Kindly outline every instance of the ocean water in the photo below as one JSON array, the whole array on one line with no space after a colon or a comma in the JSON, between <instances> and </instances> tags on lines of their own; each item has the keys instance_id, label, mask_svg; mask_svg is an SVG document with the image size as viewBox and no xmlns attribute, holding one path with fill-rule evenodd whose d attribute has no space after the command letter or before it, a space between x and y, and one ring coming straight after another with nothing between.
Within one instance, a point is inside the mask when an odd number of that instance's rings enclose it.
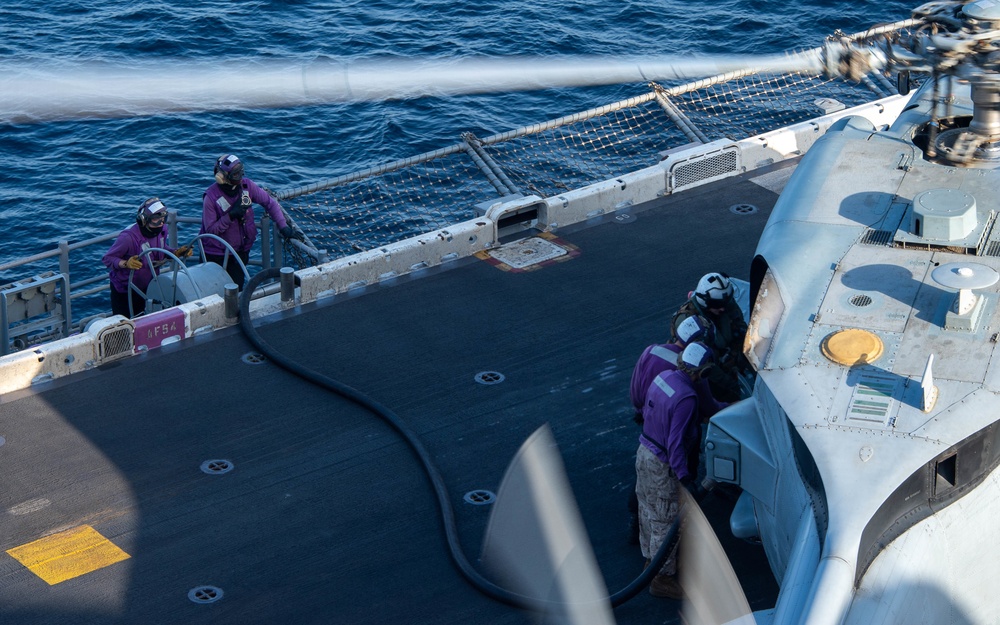
<instances>
[{"instance_id":1,"label":"ocean water","mask_svg":"<svg viewBox=\"0 0 1000 625\"><path fill-rule=\"evenodd\" d=\"M73 61L130 63L172 59L235 63L230 80L243 81L261 59L285 59L295 61L385 59L583 55L634 56L671 54L764 53L814 46L836 29L854 33L876 23L905 19L914 5L896 0L855 0L851 2L755 0L573 1L540 7L538 2L426 0L266 0L208 3L185 0L31 2L7 0L0 6L0 67L33 64L54 72ZM463 130L485 136L597 106L646 91L642 84L607 87L554 89L536 92L347 103L284 109L178 113L109 120L87 119L30 124L0 123L0 263L52 249L61 239L73 242L126 228L143 198L158 196L182 215L199 216L202 191L211 183L213 161L222 152L235 152L245 160L249 177L273 190L295 187L456 143ZM0 274L0 284L28 276L9 271Z\"/></svg>"}]
</instances>

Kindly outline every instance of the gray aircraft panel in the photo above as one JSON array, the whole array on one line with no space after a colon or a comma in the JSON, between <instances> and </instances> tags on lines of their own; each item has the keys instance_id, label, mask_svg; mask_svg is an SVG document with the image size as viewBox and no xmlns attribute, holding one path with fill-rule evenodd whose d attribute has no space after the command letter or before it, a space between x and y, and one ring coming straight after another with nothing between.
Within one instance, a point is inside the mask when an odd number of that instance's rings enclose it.
<instances>
[{"instance_id":1,"label":"gray aircraft panel","mask_svg":"<svg viewBox=\"0 0 1000 625\"><path fill-rule=\"evenodd\" d=\"M808 179L790 180L783 197L794 198L794 203L789 202L788 212L813 223L833 225L852 225L873 226L879 219L873 215L883 215L887 213L905 172L894 167L900 159L900 145L886 142L875 145L867 140L872 132L870 121L850 118L848 132L827 134L809 151L803 162L808 163L816 175ZM774 214L780 219L784 214L780 200ZM842 184L846 176L857 183L848 187Z\"/></svg>"},{"instance_id":2,"label":"gray aircraft panel","mask_svg":"<svg viewBox=\"0 0 1000 625\"><path fill-rule=\"evenodd\" d=\"M914 305L896 363L895 372L905 376L921 376L930 353L934 353L934 374L936 378L958 380L982 383L997 344L990 340L992 333L988 328L995 328L1000 324L995 287L974 291L978 295L985 295L982 314L976 328L970 332L945 329L945 317L958 292L936 283L929 273L936 266L952 262L968 262L997 268L1000 264L997 259L953 254L935 253Z\"/></svg>"},{"instance_id":3,"label":"gray aircraft panel","mask_svg":"<svg viewBox=\"0 0 1000 625\"><path fill-rule=\"evenodd\" d=\"M860 245L852 248L842 259L819 312L824 323L832 325L861 328L892 333L902 333L928 264L927 260L916 252L885 247Z\"/></svg>"}]
</instances>

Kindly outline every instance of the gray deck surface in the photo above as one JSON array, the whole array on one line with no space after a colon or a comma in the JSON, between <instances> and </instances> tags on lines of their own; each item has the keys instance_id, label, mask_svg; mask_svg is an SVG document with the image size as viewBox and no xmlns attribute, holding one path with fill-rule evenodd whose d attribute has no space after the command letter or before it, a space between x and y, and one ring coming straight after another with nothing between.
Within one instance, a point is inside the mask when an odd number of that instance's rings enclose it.
<instances>
[{"instance_id":1,"label":"gray deck surface","mask_svg":"<svg viewBox=\"0 0 1000 625\"><path fill-rule=\"evenodd\" d=\"M373 415L270 364L246 364L249 342L235 328L167 347L0 400L0 623L529 623L531 615L487 599L463 580L449 559L435 499L420 466L400 438ZM633 484L638 428L632 423L627 390L634 361L647 344L666 340L669 317L704 272L718 270L746 280L754 246L777 195L745 180L700 188L629 212L634 219L611 219L556 233L581 252L575 258L523 273L507 272L479 259L464 260L274 319L259 328L264 337L289 357L350 385L392 409L420 433L448 483L466 553L476 562L490 507L464 504L463 494L478 489L496 490L510 460L526 437L544 422L551 424L610 592L619 590L641 572L643 561L637 546L626 544L627 491ZM4 552L58 531L89 524L132 557L51 586ZM728 535L730 499L712 494L704 506L729 550L754 608L773 606L776 588L761 550ZM679 603L642 594L614 611L619 623L676 623ZM210 604L193 603L187 593L201 584L222 588L223 599ZM199 466L212 459L230 460L233 471L209 476ZM473 376L487 370L504 374L501 384L479 385ZM734 204L755 204L760 212L740 215L729 210Z\"/></svg>"}]
</instances>

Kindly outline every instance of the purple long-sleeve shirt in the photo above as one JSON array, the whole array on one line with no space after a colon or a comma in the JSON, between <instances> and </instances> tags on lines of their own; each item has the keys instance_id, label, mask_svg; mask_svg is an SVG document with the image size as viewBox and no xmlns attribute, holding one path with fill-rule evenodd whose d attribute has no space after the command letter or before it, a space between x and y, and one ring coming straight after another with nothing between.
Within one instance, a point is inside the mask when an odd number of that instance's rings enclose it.
<instances>
[{"instance_id":1,"label":"purple long-sleeve shirt","mask_svg":"<svg viewBox=\"0 0 1000 625\"><path fill-rule=\"evenodd\" d=\"M687 374L677 371L667 371L657 376L649 387L643 412L644 420L642 434L638 440L662 461L670 466L679 480L690 475L689 466L690 454L697 453L700 436L699 403L695 386Z\"/></svg>"},{"instance_id":2,"label":"purple long-sleeve shirt","mask_svg":"<svg viewBox=\"0 0 1000 625\"><path fill-rule=\"evenodd\" d=\"M654 344L646 347L637 362L633 371L630 388L630 397L634 408L638 413L642 413L648 389L653 380L662 372L676 369L678 361L682 348L672 343L666 344Z\"/></svg>"},{"instance_id":3,"label":"purple long-sleeve shirt","mask_svg":"<svg viewBox=\"0 0 1000 625\"><path fill-rule=\"evenodd\" d=\"M675 370L683 348L674 343L654 344L647 347L638 360L633 371L630 388L630 396L635 412L642 414L646 401L646 395L654 379L663 372ZM708 418L729 404L718 401L712 396L707 379L703 378L694 384L699 400L700 417Z\"/></svg>"},{"instance_id":4,"label":"purple long-sleeve shirt","mask_svg":"<svg viewBox=\"0 0 1000 625\"><path fill-rule=\"evenodd\" d=\"M128 283L131 270L127 268L121 268L117 265L123 260L127 261L130 257L135 256L150 248L160 248L167 249L167 233L162 231L151 237L145 237L136 223L120 233L111 247L101 260L109 268L109 276L112 287L120 293L126 293L128 289ZM142 267L134 272L133 283L142 290L146 290L152 278L149 261L156 262L166 258L162 252L153 252L142 260Z\"/></svg>"},{"instance_id":5,"label":"purple long-sleeve shirt","mask_svg":"<svg viewBox=\"0 0 1000 625\"><path fill-rule=\"evenodd\" d=\"M271 219L278 225L279 229L284 228L287 224L280 205L273 197L248 178L244 178L232 195L227 195L218 183L211 185L204 194L201 233L209 233L218 236L227 242L238 252L247 252L252 248L257 236L257 228L254 222L254 213L252 204L258 204L264 207ZM243 217L239 219L231 219L229 212L231 206L241 203L244 193L251 203ZM203 240L206 254L221 255L225 254L225 248L217 241L207 238Z\"/></svg>"}]
</instances>

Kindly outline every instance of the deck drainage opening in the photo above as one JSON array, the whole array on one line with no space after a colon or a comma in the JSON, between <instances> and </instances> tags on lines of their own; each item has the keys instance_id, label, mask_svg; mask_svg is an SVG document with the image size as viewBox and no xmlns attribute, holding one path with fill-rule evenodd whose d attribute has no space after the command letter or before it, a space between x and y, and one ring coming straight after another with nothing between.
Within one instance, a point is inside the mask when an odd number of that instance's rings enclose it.
<instances>
[{"instance_id":1,"label":"deck drainage opening","mask_svg":"<svg viewBox=\"0 0 1000 625\"><path fill-rule=\"evenodd\" d=\"M752 204L738 204L734 205L729 208L730 212L731 212L737 215L749 215L758 212L758 208Z\"/></svg>"},{"instance_id":2,"label":"deck drainage opening","mask_svg":"<svg viewBox=\"0 0 1000 625\"><path fill-rule=\"evenodd\" d=\"M494 493L488 490L474 490L464 494L464 502L474 505L486 505L491 504L495 501L496 497Z\"/></svg>"},{"instance_id":3,"label":"deck drainage opening","mask_svg":"<svg viewBox=\"0 0 1000 625\"><path fill-rule=\"evenodd\" d=\"M244 363L256 365L265 363L267 360L266 356L255 352L251 352L243 355L241 359Z\"/></svg>"},{"instance_id":4,"label":"deck drainage opening","mask_svg":"<svg viewBox=\"0 0 1000 625\"><path fill-rule=\"evenodd\" d=\"M865 307L870 305L873 303L873 299L870 296L862 294L853 296L849 299L849 303L857 307Z\"/></svg>"},{"instance_id":5,"label":"deck drainage opening","mask_svg":"<svg viewBox=\"0 0 1000 625\"><path fill-rule=\"evenodd\" d=\"M214 586L209 586L199 586L192 589L188 592L188 598L193 602L203 604L212 603L221 599L223 595L222 589Z\"/></svg>"},{"instance_id":6,"label":"deck drainage opening","mask_svg":"<svg viewBox=\"0 0 1000 625\"><path fill-rule=\"evenodd\" d=\"M505 377L503 374L495 371L487 371L476 374L475 379L476 382L481 384L488 385L498 384L504 381Z\"/></svg>"},{"instance_id":7,"label":"deck drainage opening","mask_svg":"<svg viewBox=\"0 0 1000 625\"><path fill-rule=\"evenodd\" d=\"M222 459L217 459L213 460L208 460L202 463L200 467L202 472L212 475L217 475L226 473L232 470L234 466L230 461Z\"/></svg>"}]
</instances>

